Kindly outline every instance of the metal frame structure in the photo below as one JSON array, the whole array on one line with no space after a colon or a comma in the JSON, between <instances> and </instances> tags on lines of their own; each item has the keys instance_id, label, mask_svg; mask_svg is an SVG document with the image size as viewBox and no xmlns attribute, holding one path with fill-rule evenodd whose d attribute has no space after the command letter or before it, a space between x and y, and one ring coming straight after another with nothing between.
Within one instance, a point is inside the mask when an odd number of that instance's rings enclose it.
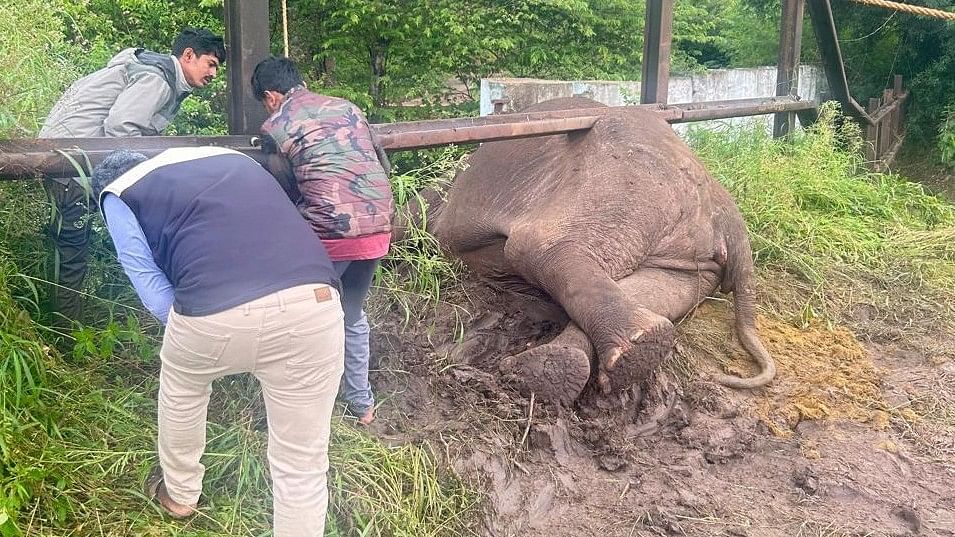
<instances>
[{"instance_id":1,"label":"metal frame structure","mask_svg":"<svg viewBox=\"0 0 955 537\"><path fill-rule=\"evenodd\" d=\"M473 143L567 133L589 129L600 115L618 112L624 113L639 108L659 114L670 123L679 123L790 111L800 112L814 109L815 103L785 98L750 99L669 106L655 104L532 113L504 114L484 117L418 121L371 125L381 144L388 151L420 149L456 143ZM0 140L0 179L26 179L40 175L65 177L78 175L73 162L80 163L86 173L110 152L119 149L135 150L151 156L171 147L212 145L234 148L260 161L264 161L265 156L259 147L257 136L245 134L225 136L168 136L121 138L68 138Z\"/></svg>"},{"instance_id":2,"label":"metal frame structure","mask_svg":"<svg viewBox=\"0 0 955 537\"><path fill-rule=\"evenodd\" d=\"M263 107L255 98L250 87L251 76L256 65L270 55L269 13L267 0L226 0L224 5L227 48L228 82L228 126L230 134L253 134L258 132L260 126L267 116Z\"/></svg>"},{"instance_id":3,"label":"metal frame structure","mask_svg":"<svg viewBox=\"0 0 955 537\"><path fill-rule=\"evenodd\" d=\"M890 163L901 144L903 108L908 94L901 88L901 78L896 77L894 88L885 92L881 100L870 100L868 112L854 101L849 91L829 0L783 0L776 97L668 105L667 101L672 35L673 9L675 0L647 0L641 107L659 114L672 123L679 123L775 113L774 134L783 137L795 128L795 115L804 126L812 123L817 115L817 103L798 98L798 69L804 5L808 7L832 95L846 111L866 128L870 144L869 159L877 169ZM0 179L17 179L76 174L72 161L97 163L112 149L133 149L152 155L169 147L211 145L232 147L262 161L263 157L254 136L265 115L262 107L253 97L249 83L254 65L269 54L268 0L225 0L229 69L229 137L190 137L30 139L0 140ZM372 125L385 149L393 151L424 148L455 143L470 143L567 133L589 129L600 115L634 107L605 107L596 109L528 114L505 114L479 118L465 118ZM67 158L71 151L81 158Z\"/></svg>"},{"instance_id":4,"label":"metal frame structure","mask_svg":"<svg viewBox=\"0 0 955 537\"><path fill-rule=\"evenodd\" d=\"M831 7L830 0L805 0L810 16L830 90L835 100L841 104L843 111L858 121L865 130L867 138L867 160L871 168L878 171L886 168L891 165L904 139L903 120L904 109L909 95L902 87L902 77L895 75L893 88L884 90L882 97L870 99L868 109L864 109L851 95L846 77L843 59Z\"/></svg>"},{"instance_id":5,"label":"metal frame structure","mask_svg":"<svg viewBox=\"0 0 955 537\"><path fill-rule=\"evenodd\" d=\"M798 95L798 78L801 43L804 14L804 2L800 0L783 0L780 28L780 37L779 56L777 66L777 83L776 96ZM795 129L795 116L792 112L785 114L777 114L774 120L774 136L779 137L786 136Z\"/></svg>"}]
</instances>

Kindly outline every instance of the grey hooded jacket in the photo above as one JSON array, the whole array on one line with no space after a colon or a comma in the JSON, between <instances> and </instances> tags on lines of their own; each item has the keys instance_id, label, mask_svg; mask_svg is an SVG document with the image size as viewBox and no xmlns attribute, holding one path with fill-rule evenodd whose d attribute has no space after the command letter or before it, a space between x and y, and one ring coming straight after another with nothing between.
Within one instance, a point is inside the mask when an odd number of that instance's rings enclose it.
<instances>
[{"instance_id":1,"label":"grey hooded jacket","mask_svg":"<svg viewBox=\"0 0 955 537\"><path fill-rule=\"evenodd\" d=\"M141 49L128 48L122 51L112 58L106 67L74 82L51 110L39 134L40 138L148 136L160 134L177 113L183 99L191 92L192 88L186 81L177 59L170 55L164 55Z\"/></svg>"},{"instance_id":2,"label":"grey hooded jacket","mask_svg":"<svg viewBox=\"0 0 955 537\"><path fill-rule=\"evenodd\" d=\"M167 126L177 112L182 101L192 89L186 81L177 60L172 56L159 54L142 49L129 48L124 50L112 58L106 67L74 82L52 109L39 134L40 138L71 137L112 137L157 135Z\"/></svg>"}]
</instances>

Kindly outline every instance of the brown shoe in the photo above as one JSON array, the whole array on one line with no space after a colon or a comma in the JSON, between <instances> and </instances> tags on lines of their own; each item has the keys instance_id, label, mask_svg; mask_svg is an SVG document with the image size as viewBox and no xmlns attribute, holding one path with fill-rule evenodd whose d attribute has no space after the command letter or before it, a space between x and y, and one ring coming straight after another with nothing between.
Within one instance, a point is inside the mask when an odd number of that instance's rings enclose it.
<instances>
[{"instance_id":1,"label":"brown shoe","mask_svg":"<svg viewBox=\"0 0 955 537\"><path fill-rule=\"evenodd\" d=\"M182 519L189 518L197 512L197 504L187 505L178 503L173 500L169 496L164 483L163 474L160 467L156 465L151 472L145 483L144 492L148 499L156 499L161 508L171 517L175 519Z\"/></svg>"}]
</instances>

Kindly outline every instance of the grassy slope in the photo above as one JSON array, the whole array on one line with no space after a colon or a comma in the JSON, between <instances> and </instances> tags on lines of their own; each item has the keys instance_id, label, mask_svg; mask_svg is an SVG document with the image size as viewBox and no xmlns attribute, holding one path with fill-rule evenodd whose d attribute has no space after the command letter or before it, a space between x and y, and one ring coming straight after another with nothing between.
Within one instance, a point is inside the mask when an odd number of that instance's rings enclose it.
<instances>
[{"instance_id":1,"label":"grassy slope","mask_svg":"<svg viewBox=\"0 0 955 537\"><path fill-rule=\"evenodd\" d=\"M827 109L810 133L797 136L792 143L777 142L761 132L742 130L724 135L697 131L690 140L710 170L735 196L747 222L756 260L763 273L780 270L795 276L800 285L809 289L802 310L821 312L833 318L843 318L852 301L846 291L854 286L868 294L884 294L885 304L955 318L955 311L933 312L938 301L955 297L955 207L939 197L926 194L921 186L897 176L867 173L860 156L860 139L854 125L847 122L838 129L834 109Z\"/></svg>"}]
</instances>

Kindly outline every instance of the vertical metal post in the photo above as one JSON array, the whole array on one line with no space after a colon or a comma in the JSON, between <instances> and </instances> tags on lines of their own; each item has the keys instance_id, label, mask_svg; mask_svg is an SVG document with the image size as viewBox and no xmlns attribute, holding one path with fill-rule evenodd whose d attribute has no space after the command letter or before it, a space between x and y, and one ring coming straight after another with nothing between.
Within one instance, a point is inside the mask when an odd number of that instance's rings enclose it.
<instances>
[{"instance_id":1,"label":"vertical metal post","mask_svg":"<svg viewBox=\"0 0 955 537\"><path fill-rule=\"evenodd\" d=\"M641 104L667 103L667 97L669 77L671 43L672 39L673 5L675 0L647 0L641 87Z\"/></svg>"},{"instance_id":2,"label":"vertical metal post","mask_svg":"<svg viewBox=\"0 0 955 537\"><path fill-rule=\"evenodd\" d=\"M776 96L782 96L796 95L798 91L799 64L804 10L804 0L783 0L780 33L779 57L777 68L777 77ZM774 120L774 137L782 137L793 131L795 126L795 113L789 112L776 114Z\"/></svg>"},{"instance_id":3,"label":"vertical metal post","mask_svg":"<svg viewBox=\"0 0 955 537\"><path fill-rule=\"evenodd\" d=\"M224 6L228 59L228 121L230 134L256 134L266 116L264 108L255 98L251 90L250 82L253 71L258 62L268 57L270 52L268 0L225 0Z\"/></svg>"}]
</instances>

